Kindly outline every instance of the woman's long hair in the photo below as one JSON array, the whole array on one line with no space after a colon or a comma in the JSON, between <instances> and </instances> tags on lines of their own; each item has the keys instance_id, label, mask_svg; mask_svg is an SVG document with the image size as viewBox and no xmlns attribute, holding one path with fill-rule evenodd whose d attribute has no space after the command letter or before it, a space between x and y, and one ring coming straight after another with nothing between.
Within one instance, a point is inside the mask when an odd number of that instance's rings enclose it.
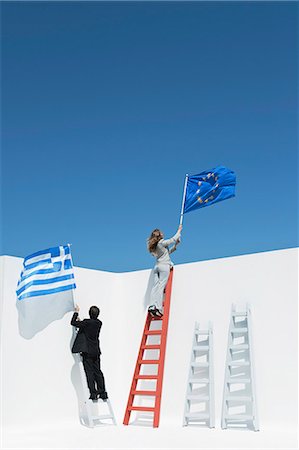
<instances>
[{"instance_id":1,"label":"woman's long hair","mask_svg":"<svg viewBox=\"0 0 299 450\"><path fill-rule=\"evenodd\" d=\"M160 230L158 229L154 229L151 234L147 241L147 244L149 252L152 253L156 250L157 244L162 238L162 234Z\"/></svg>"}]
</instances>

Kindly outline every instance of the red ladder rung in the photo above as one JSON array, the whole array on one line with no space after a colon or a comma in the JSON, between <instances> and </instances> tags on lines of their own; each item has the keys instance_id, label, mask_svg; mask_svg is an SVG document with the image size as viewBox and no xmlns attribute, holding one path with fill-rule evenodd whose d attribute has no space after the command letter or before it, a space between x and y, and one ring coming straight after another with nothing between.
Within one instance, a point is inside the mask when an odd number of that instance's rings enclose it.
<instances>
[{"instance_id":1,"label":"red ladder rung","mask_svg":"<svg viewBox=\"0 0 299 450\"><path fill-rule=\"evenodd\" d=\"M162 330L149 330L144 333L147 335L160 335L162 334Z\"/></svg>"},{"instance_id":2,"label":"red ladder rung","mask_svg":"<svg viewBox=\"0 0 299 450\"><path fill-rule=\"evenodd\" d=\"M138 360L138 364L142 365L145 364L151 364L155 365L160 363L160 360L158 359L156 360Z\"/></svg>"},{"instance_id":3,"label":"red ladder rung","mask_svg":"<svg viewBox=\"0 0 299 450\"><path fill-rule=\"evenodd\" d=\"M138 395L142 396L145 395L152 396L156 396L157 394L157 392L155 391L139 390L135 390L137 391L133 391L133 395Z\"/></svg>"},{"instance_id":4,"label":"red ladder rung","mask_svg":"<svg viewBox=\"0 0 299 450\"><path fill-rule=\"evenodd\" d=\"M148 350L161 349L161 346L159 345L145 345L141 347L143 348L141 349Z\"/></svg>"},{"instance_id":5,"label":"red ladder rung","mask_svg":"<svg viewBox=\"0 0 299 450\"><path fill-rule=\"evenodd\" d=\"M147 380L145 379L153 380L157 380L158 376L159 375L139 375L134 378L136 379L140 379Z\"/></svg>"},{"instance_id":6,"label":"red ladder rung","mask_svg":"<svg viewBox=\"0 0 299 450\"><path fill-rule=\"evenodd\" d=\"M146 407L138 406L140 407L134 406L132 406L128 408L131 411L144 411L155 412L155 408L153 407Z\"/></svg>"}]
</instances>

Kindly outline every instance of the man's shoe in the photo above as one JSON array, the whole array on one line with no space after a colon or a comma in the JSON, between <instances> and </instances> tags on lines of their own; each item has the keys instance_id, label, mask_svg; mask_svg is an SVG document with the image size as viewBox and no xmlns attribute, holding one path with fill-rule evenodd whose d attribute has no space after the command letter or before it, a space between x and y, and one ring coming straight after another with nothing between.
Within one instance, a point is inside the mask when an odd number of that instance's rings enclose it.
<instances>
[{"instance_id":1,"label":"man's shoe","mask_svg":"<svg viewBox=\"0 0 299 450\"><path fill-rule=\"evenodd\" d=\"M107 392L103 392L99 394L99 398L103 400L104 401L106 401L108 399L108 395Z\"/></svg>"},{"instance_id":2,"label":"man's shoe","mask_svg":"<svg viewBox=\"0 0 299 450\"><path fill-rule=\"evenodd\" d=\"M95 394L91 394L89 398L89 399L93 401L97 401L98 399L98 397L96 393Z\"/></svg>"}]
</instances>

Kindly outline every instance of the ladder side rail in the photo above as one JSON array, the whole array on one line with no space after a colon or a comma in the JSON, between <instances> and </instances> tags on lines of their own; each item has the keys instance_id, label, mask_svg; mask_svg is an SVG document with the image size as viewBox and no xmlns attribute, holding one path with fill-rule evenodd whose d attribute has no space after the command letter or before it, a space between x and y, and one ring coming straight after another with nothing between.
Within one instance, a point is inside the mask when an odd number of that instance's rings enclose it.
<instances>
[{"instance_id":1,"label":"ladder side rail","mask_svg":"<svg viewBox=\"0 0 299 450\"><path fill-rule=\"evenodd\" d=\"M259 421L257 407L256 388L255 381L254 358L253 351L252 328L252 324L251 309L249 304L247 304L247 315L248 337L249 345L250 367L251 384L252 396L252 402L253 422L253 426L255 431L259 431Z\"/></svg>"},{"instance_id":2,"label":"ladder side rail","mask_svg":"<svg viewBox=\"0 0 299 450\"><path fill-rule=\"evenodd\" d=\"M230 345L231 345L233 340L232 335L232 328L234 327L233 314L232 314L235 310L235 305L233 304L231 309L231 313L228 333L227 350L226 360L225 365L224 386L223 391L222 414L221 425L222 428L227 428L226 420L227 410L228 410L226 398L228 394L228 380L230 376L230 372L229 365L228 365L231 360Z\"/></svg>"},{"instance_id":3,"label":"ladder side rail","mask_svg":"<svg viewBox=\"0 0 299 450\"><path fill-rule=\"evenodd\" d=\"M188 396L191 392L190 385L190 380L192 376L192 363L194 359L194 348L197 342L196 341L196 329L199 328L199 323L195 321L195 325L193 335L191 352L189 370L188 374L187 385L185 403L183 421L183 426L187 426L188 425L188 421L186 416L190 409L188 401Z\"/></svg>"},{"instance_id":4,"label":"ladder side rail","mask_svg":"<svg viewBox=\"0 0 299 450\"><path fill-rule=\"evenodd\" d=\"M148 312L142 336L138 354L134 372L132 381L129 394L126 410L123 422L124 425L128 425L131 413L130 407L132 407L134 399L134 395L133 392L134 390L135 392L138 381L137 376L139 375L141 366L138 362L143 359L143 355L144 351L143 347L146 343L147 338L146 331L148 331L151 322L151 318L149 313Z\"/></svg>"},{"instance_id":5,"label":"ladder side rail","mask_svg":"<svg viewBox=\"0 0 299 450\"><path fill-rule=\"evenodd\" d=\"M173 273L173 269L171 269L170 272L166 287L165 294L164 309L162 321L161 344L158 368L158 374L156 390L155 408L154 417L154 421L153 425L155 428L159 426L160 412L162 391L164 370L165 359L167 338L168 324L169 320L170 302L172 287Z\"/></svg>"},{"instance_id":6,"label":"ladder side rail","mask_svg":"<svg viewBox=\"0 0 299 450\"><path fill-rule=\"evenodd\" d=\"M109 399L107 399L107 402L111 418L114 425L117 425L113 409L111 403Z\"/></svg>"},{"instance_id":7,"label":"ladder side rail","mask_svg":"<svg viewBox=\"0 0 299 450\"><path fill-rule=\"evenodd\" d=\"M213 350L214 352L213 345L213 326L211 322L209 324L209 380L209 411L210 415L209 424L210 428L214 428L215 426L215 407L214 386L214 357Z\"/></svg>"}]
</instances>

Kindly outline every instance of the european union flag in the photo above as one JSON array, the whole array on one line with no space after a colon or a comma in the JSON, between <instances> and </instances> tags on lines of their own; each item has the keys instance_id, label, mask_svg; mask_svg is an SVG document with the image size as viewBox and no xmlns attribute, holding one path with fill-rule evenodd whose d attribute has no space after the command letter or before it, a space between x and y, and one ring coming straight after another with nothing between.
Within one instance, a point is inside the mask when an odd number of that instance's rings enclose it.
<instances>
[{"instance_id":1,"label":"european union flag","mask_svg":"<svg viewBox=\"0 0 299 450\"><path fill-rule=\"evenodd\" d=\"M229 198L235 196L236 175L233 171L223 166L219 166L209 171L200 172L200 174L188 177L187 183L185 203L184 206L184 213L192 211L196 209L204 207Z\"/></svg>"}]
</instances>

